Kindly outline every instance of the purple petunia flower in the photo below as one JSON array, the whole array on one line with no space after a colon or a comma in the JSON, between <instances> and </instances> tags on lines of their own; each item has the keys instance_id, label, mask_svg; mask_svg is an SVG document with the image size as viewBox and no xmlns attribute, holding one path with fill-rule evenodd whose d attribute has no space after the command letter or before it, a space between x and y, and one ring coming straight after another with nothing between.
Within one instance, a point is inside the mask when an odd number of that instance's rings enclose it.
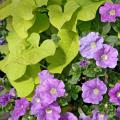
<instances>
[{"instance_id":1,"label":"purple petunia flower","mask_svg":"<svg viewBox=\"0 0 120 120\"><path fill-rule=\"evenodd\" d=\"M52 78L54 78L54 76L50 74L48 70L45 70L41 71L38 75L40 79L40 83L44 82L46 80Z\"/></svg>"},{"instance_id":2,"label":"purple petunia flower","mask_svg":"<svg viewBox=\"0 0 120 120\"><path fill-rule=\"evenodd\" d=\"M103 44L103 40L104 41L102 37L98 35L100 34L99 33L93 32L90 33L86 36L82 38L81 37L80 44L80 52L82 56L88 58L88 59L93 58L95 52L101 48L102 48Z\"/></svg>"},{"instance_id":3,"label":"purple petunia flower","mask_svg":"<svg viewBox=\"0 0 120 120\"><path fill-rule=\"evenodd\" d=\"M64 114L63 114L59 120L78 120L77 117L72 113L68 112Z\"/></svg>"},{"instance_id":4,"label":"purple petunia flower","mask_svg":"<svg viewBox=\"0 0 120 120\"><path fill-rule=\"evenodd\" d=\"M12 88L9 93L9 94L11 97L15 97L16 95L16 90L13 88Z\"/></svg>"},{"instance_id":5,"label":"purple petunia flower","mask_svg":"<svg viewBox=\"0 0 120 120\"><path fill-rule=\"evenodd\" d=\"M120 105L120 83L116 83L118 84L115 84L114 88L111 88L109 92L110 102L117 104L115 105Z\"/></svg>"},{"instance_id":6,"label":"purple petunia flower","mask_svg":"<svg viewBox=\"0 0 120 120\"><path fill-rule=\"evenodd\" d=\"M42 99L43 99L49 104L50 104L55 101L56 101L57 98L60 97L64 96L65 92L65 86L63 82L57 79L47 79L40 85L39 90L38 90L41 95Z\"/></svg>"},{"instance_id":7,"label":"purple petunia flower","mask_svg":"<svg viewBox=\"0 0 120 120\"><path fill-rule=\"evenodd\" d=\"M35 95L33 96L31 108L31 115L36 115L38 113L39 109L48 105L48 102L46 101L47 100L42 98L40 93L39 90L39 86L38 86L35 91Z\"/></svg>"},{"instance_id":8,"label":"purple petunia flower","mask_svg":"<svg viewBox=\"0 0 120 120\"><path fill-rule=\"evenodd\" d=\"M104 6L100 7L99 12L101 15L101 21L104 22L115 22L117 17L120 17L120 4L114 4L112 3L106 2Z\"/></svg>"},{"instance_id":9,"label":"purple petunia flower","mask_svg":"<svg viewBox=\"0 0 120 120\"><path fill-rule=\"evenodd\" d=\"M101 102L103 98L103 95L107 92L107 88L103 81L102 82L99 78L95 78L95 79L90 80L84 83L83 82L82 89L82 97L84 102L86 103L99 104L100 100Z\"/></svg>"},{"instance_id":10,"label":"purple petunia flower","mask_svg":"<svg viewBox=\"0 0 120 120\"><path fill-rule=\"evenodd\" d=\"M116 117L120 118L120 108L119 106L116 110Z\"/></svg>"},{"instance_id":11,"label":"purple petunia flower","mask_svg":"<svg viewBox=\"0 0 120 120\"><path fill-rule=\"evenodd\" d=\"M108 68L115 68L117 64L118 58L118 53L117 49L116 49L109 45L105 44L104 44L102 48L95 53L94 58L96 61L96 65L104 68L110 67Z\"/></svg>"},{"instance_id":12,"label":"purple petunia flower","mask_svg":"<svg viewBox=\"0 0 120 120\"><path fill-rule=\"evenodd\" d=\"M104 113L102 113L97 110L93 110L93 115L92 120L107 120L108 118L108 116Z\"/></svg>"},{"instance_id":13,"label":"purple petunia flower","mask_svg":"<svg viewBox=\"0 0 120 120\"><path fill-rule=\"evenodd\" d=\"M60 106L56 103L53 103L51 104L46 107L40 109L37 115L37 120L59 120L60 116L61 110Z\"/></svg>"},{"instance_id":14,"label":"purple petunia flower","mask_svg":"<svg viewBox=\"0 0 120 120\"><path fill-rule=\"evenodd\" d=\"M5 95L4 93L1 97L0 95L0 105L5 106L10 102L10 96L7 92Z\"/></svg>"},{"instance_id":15,"label":"purple petunia flower","mask_svg":"<svg viewBox=\"0 0 120 120\"><path fill-rule=\"evenodd\" d=\"M81 67L85 67L89 64L88 61L84 60L82 61L80 61L80 65Z\"/></svg>"},{"instance_id":16,"label":"purple petunia flower","mask_svg":"<svg viewBox=\"0 0 120 120\"><path fill-rule=\"evenodd\" d=\"M28 110L30 103L25 99L27 98L23 98L19 100L16 100L15 102L15 106L13 112L12 110L11 119L14 120L19 120L20 117L26 114L27 108Z\"/></svg>"},{"instance_id":17,"label":"purple petunia flower","mask_svg":"<svg viewBox=\"0 0 120 120\"><path fill-rule=\"evenodd\" d=\"M78 111L80 115L79 118L79 120L92 120L92 118L90 118L90 116L85 115L85 114L80 107L79 109L78 107Z\"/></svg>"}]
</instances>

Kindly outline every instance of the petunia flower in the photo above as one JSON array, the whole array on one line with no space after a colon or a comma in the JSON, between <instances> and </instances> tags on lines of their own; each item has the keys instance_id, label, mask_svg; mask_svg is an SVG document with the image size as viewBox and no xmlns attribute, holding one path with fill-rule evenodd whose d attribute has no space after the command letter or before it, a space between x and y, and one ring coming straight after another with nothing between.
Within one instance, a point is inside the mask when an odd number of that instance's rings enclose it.
<instances>
[{"instance_id":1,"label":"petunia flower","mask_svg":"<svg viewBox=\"0 0 120 120\"><path fill-rule=\"evenodd\" d=\"M109 90L110 103L111 102L117 104L115 105L120 105L120 83L116 83L114 87Z\"/></svg>"},{"instance_id":2,"label":"petunia flower","mask_svg":"<svg viewBox=\"0 0 120 120\"><path fill-rule=\"evenodd\" d=\"M60 106L56 103L53 103L45 107L40 109L38 112L37 116L37 120L59 120L60 116L61 110Z\"/></svg>"},{"instance_id":3,"label":"petunia flower","mask_svg":"<svg viewBox=\"0 0 120 120\"><path fill-rule=\"evenodd\" d=\"M26 114L27 110L28 109L30 104L26 99L27 98L21 98L20 100L16 100L15 102L15 106L14 109L11 114L11 119L14 120L19 120L20 117Z\"/></svg>"},{"instance_id":4,"label":"petunia flower","mask_svg":"<svg viewBox=\"0 0 120 120\"><path fill-rule=\"evenodd\" d=\"M10 101L10 95L7 93L6 93L1 96L0 97L0 105L2 106L6 106Z\"/></svg>"},{"instance_id":5,"label":"petunia flower","mask_svg":"<svg viewBox=\"0 0 120 120\"><path fill-rule=\"evenodd\" d=\"M89 64L88 61L84 60L82 61L80 61L80 65L81 67L85 67Z\"/></svg>"},{"instance_id":6,"label":"petunia flower","mask_svg":"<svg viewBox=\"0 0 120 120\"><path fill-rule=\"evenodd\" d=\"M42 98L40 93L39 90L39 86L38 86L35 91L35 95L33 97L31 104L31 115L36 115L38 113L39 109L40 109L45 106L49 105L47 101L45 101L47 100Z\"/></svg>"},{"instance_id":7,"label":"petunia flower","mask_svg":"<svg viewBox=\"0 0 120 120\"><path fill-rule=\"evenodd\" d=\"M49 78L51 79L47 79L40 85L39 89L39 93L41 94L42 99L43 99L49 104L50 104L55 101L56 101L58 97L61 97L65 95L65 87L64 83L60 80L56 79L53 79Z\"/></svg>"},{"instance_id":8,"label":"petunia flower","mask_svg":"<svg viewBox=\"0 0 120 120\"><path fill-rule=\"evenodd\" d=\"M15 97L16 95L16 90L13 88L12 88L9 93L9 94L11 97Z\"/></svg>"},{"instance_id":9,"label":"petunia flower","mask_svg":"<svg viewBox=\"0 0 120 120\"><path fill-rule=\"evenodd\" d=\"M117 64L118 58L118 53L117 49L116 49L109 45L105 44L104 43L103 47L94 54L94 58L96 61L96 65L104 68L110 67L108 68L115 68Z\"/></svg>"},{"instance_id":10,"label":"petunia flower","mask_svg":"<svg viewBox=\"0 0 120 120\"><path fill-rule=\"evenodd\" d=\"M101 21L104 22L115 22L117 17L120 17L120 4L115 4L107 2L103 5L105 6L101 6L99 10L99 12L101 15Z\"/></svg>"},{"instance_id":11,"label":"petunia flower","mask_svg":"<svg viewBox=\"0 0 120 120\"><path fill-rule=\"evenodd\" d=\"M45 70L41 71L38 75L40 80L40 84L41 83L48 79L53 78L54 78L54 76L50 74L48 70Z\"/></svg>"},{"instance_id":12,"label":"petunia flower","mask_svg":"<svg viewBox=\"0 0 120 120\"><path fill-rule=\"evenodd\" d=\"M86 103L99 104L100 100L101 102L103 98L103 95L107 92L107 88L103 81L102 82L99 78L95 78L95 79L90 80L84 83L83 82L82 89L82 97L84 102Z\"/></svg>"},{"instance_id":13,"label":"petunia flower","mask_svg":"<svg viewBox=\"0 0 120 120\"><path fill-rule=\"evenodd\" d=\"M80 115L79 118L79 120L91 120L93 119L89 116L85 115L85 114L80 107L79 109L78 107L78 111Z\"/></svg>"},{"instance_id":14,"label":"petunia flower","mask_svg":"<svg viewBox=\"0 0 120 120\"><path fill-rule=\"evenodd\" d=\"M61 116L59 120L78 120L76 116L72 113L68 112L67 112Z\"/></svg>"},{"instance_id":15,"label":"petunia flower","mask_svg":"<svg viewBox=\"0 0 120 120\"><path fill-rule=\"evenodd\" d=\"M98 34L100 33L92 32L90 33L86 36L80 39L80 52L83 57L88 58L88 59L93 58L95 52L101 48L102 48L103 44L103 40L104 42L103 38Z\"/></svg>"},{"instance_id":16,"label":"petunia flower","mask_svg":"<svg viewBox=\"0 0 120 120\"><path fill-rule=\"evenodd\" d=\"M108 116L104 113L102 113L97 110L93 110L93 113L92 120L108 120Z\"/></svg>"}]
</instances>

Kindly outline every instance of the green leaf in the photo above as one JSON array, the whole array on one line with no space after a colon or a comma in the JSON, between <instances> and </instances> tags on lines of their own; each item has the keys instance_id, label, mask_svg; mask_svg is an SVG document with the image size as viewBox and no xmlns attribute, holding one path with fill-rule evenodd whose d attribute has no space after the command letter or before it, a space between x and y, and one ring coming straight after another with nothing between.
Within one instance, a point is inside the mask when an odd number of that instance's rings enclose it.
<instances>
[{"instance_id":1,"label":"green leaf","mask_svg":"<svg viewBox=\"0 0 120 120\"><path fill-rule=\"evenodd\" d=\"M3 55L3 53L7 55L9 53L8 46L7 44L5 45L0 46L0 51Z\"/></svg>"},{"instance_id":2,"label":"green leaf","mask_svg":"<svg viewBox=\"0 0 120 120\"><path fill-rule=\"evenodd\" d=\"M38 63L38 62L47 57L50 56L54 55L56 48L55 43L51 40L45 40L41 45L40 47L36 48L29 49L24 51L21 55L22 56L20 56L17 58L17 62L23 64L27 65L34 64Z\"/></svg>"},{"instance_id":3,"label":"green leaf","mask_svg":"<svg viewBox=\"0 0 120 120\"><path fill-rule=\"evenodd\" d=\"M88 21L94 19L96 15L97 9L98 11L99 6L105 2L105 0L96 1L95 3L95 1L87 0L77 0L78 2L81 6L81 8L78 13L78 19L84 21Z\"/></svg>"},{"instance_id":4,"label":"green leaf","mask_svg":"<svg viewBox=\"0 0 120 120\"><path fill-rule=\"evenodd\" d=\"M40 65L39 64L35 64L37 65L28 66L26 72L24 76L16 80L17 81L10 80L11 84L14 86L17 91L18 98L19 97L25 97L32 93L34 89L35 85L34 82L35 84L35 79L38 79L38 73L40 70Z\"/></svg>"},{"instance_id":5,"label":"green leaf","mask_svg":"<svg viewBox=\"0 0 120 120\"><path fill-rule=\"evenodd\" d=\"M35 48L39 47L39 44L40 38L39 34L35 33L30 34L32 35L27 39L27 42L29 42L31 46L31 47L35 47Z\"/></svg>"},{"instance_id":6,"label":"green leaf","mask_svg":"<svg viewBox=\"0 0 120 120\"><path fill-rule=\"evenodd\" d=\"M26 70L26 66L24 65L12 62L8 62L8 64L3 67L2 70L3 71L6 73L7 77L11 80L11 79L14 80L18 79L19 78L23 75L24 75L24 74Z\"/></svg>"},{"instance_id":7,"label":"green leaf","mask_svg":"<svg viewBox=\"0 0 120 120\"><path fill-rule=\"evenodd\" d=\"M59 41L57 50L54 56L48 57L47 60L50 64L48 67L48 70L53 73L61 73L64 68L65 67L75 58L78 52L79 47L78 40L78 35L75 33L74 32L63 29L61 29L58 34L59 37L60 35L61 40Z\"/></svg>"},{"instance_id":8,"label":"green leaf","mask_svg":"<svg viewBox=\"0 0 120 120\"><path fill-rule=\"evenodd\" d=\"M36 19L34 24L33 25L29 30L30 33L35 32L40 33L48 29L50 24L49 21L48 16L46 14L42 14L39 12L37 12L36 15Z\"/></svg>"},{"instance_id":9,"label":"green leaf","mask_svg":"<svg viewBox=\"0 0 120 120\"><path fill-rule=\"evenodd\" d=\"M23 39L28 37L28 32L27 31L33 24L34 23L34 19L32 20L25 20L17 16L14 16L14 18L12 24L15 31L19 36L20 37Z\"/></svg>"},{"instance_id":10,"label":"green leaf","mask_svg":"<svg viewBox=\"0 0 120 120\"><path fill-rule=\"evenodd\" d=\"M32 12L33 12L33 8L34 10L36 6L35 7L35 2L32 0L19 0L15 1L17 0L12 0L12 2L6 6L2 8L1 7L0 14L0 19L3 19L9 16L14 16L12 17L17 16L18 16L22 18L23 19L27 20L31 20L34 16Z\"/></svg>"},{"instance_id":11,"label":"green leaf","mask_svg":"<svg viewBox=\"0 0 120 120\"><path fill-rule=\"evenodd\" d=\"M56 4L61 5L62 4L62 0L48 0L48 5Z\"/></svg>"},{"instance_id":12,"label":"green leaf","mask_svg":"<svg viewBox=\"0 0 120 120\"><path fill-rule=\"evenodd\" d=\"M80 7L79 4L78 5L75 1L71 0L67 2L64 7L64 12L62 12L62 10L61 6L57 5L52 5L48 6L49 14L48 12L50 19L50 21L52 25L60 30L60 29L64 24L65 22L69 21L72 17L73 13Z\"/></svg>"},{"instance_id":13,"label":"green leaf","mask_svg":"<svg viewBox=\"0 0 120 120\"><path fill-rule=\"evenodd\" d=\"M48 0L35 0L36 2L37 7L40 7L44 5L47 5Z\"/></svg>"}]
</instances>

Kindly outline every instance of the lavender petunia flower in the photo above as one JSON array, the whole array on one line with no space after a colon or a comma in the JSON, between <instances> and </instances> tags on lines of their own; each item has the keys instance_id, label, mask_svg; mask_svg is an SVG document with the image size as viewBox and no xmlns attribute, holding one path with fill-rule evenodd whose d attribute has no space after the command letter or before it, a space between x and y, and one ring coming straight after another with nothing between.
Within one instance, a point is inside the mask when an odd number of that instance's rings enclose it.
<instances>
[{"instance_id":1,"label":"lavender petunia flower","mask_svg":"<svg viewBox=\"0 0 120 120\"><path fill-rule=\"evenodd\" d=\"M115 68L117 64L118 58L118 53L117 49L116 49L109 45L105 44L104 44L102 48L95 53L94 58L96 61L96 65L104 68L110 67L108 68Z\"/></svg>"},{"instance_id":2,"label":"lavender petunia flower","mask_svg":"<svg viewBox=\"0 0 120 120\"><path fill-rule=\"evenodd\" d=\"M50 74L48 70L45 70L41 71L38 75L40 79L40 83L44 82L46 80L52 78L54 78L54 76Z\"/></svg>"},{"instance_id":3,"label":"lavender petunia flower","mask_svg":"<svg viewBox=\"0 0 120 120\"><path fill-rule=\"evenodd\" d=\"M11 97L15 97L16 95L16 90L13 88L12 88L9 93L9 94Z\"/></svg>"},{"instance_id":4,"label":"lavender petunia flower","mask_svg":"<svg viewBox=\"0 0 120 120\"><path fill-rule=\"evenodd\" d=\"M80 61L80 66L82 67L86 67L88 65L88 61L84 60L82 61Z\"/></svg>"},{"instance_id":5,"label":"lavender petunia flower","mask_svg":"<svg viewBox=\"0 0 120 120\"><path fill-rule=\"evenodd\" d=\"M93 110L93 115L92 120L107 120L108 118L108 116L104 113L102 113L97 110Z\"/></svg>"},{"instance_id":6,"label":"lavender petunia flower","mask_svg":"<svg viewBox=\"0 0 120 120\"><path fill-rule=\"evenodd\" d=\"M41 84L39 88L39 92L41 95L42 99L43 99L49 104L50 104L55 101L56 101L57 98L60 97L64 96L65 92L65 86L63 82L57 79L48 79L44 81L43 84Z\"/></svg>"},{"instance_id":7,"label":"lavender petunia flower","mask_svg":"<svg viewBox=\"0 0 120 120\"><path fill-rule=\"evenodd\" d=\"M37 120L59 120L60 116L61 110L60 106L56 103L53 103L51 104L46 107L40 109L37 115Z\"/></svg>"},{"instance_id":8,"label":"lavender petunia flower","mask_svg":"<svg viewBox=\"0 0 120 120\"><path fill-rule=\"evenodd\" d=\"M114 4L112 3L106 2L104 6L100 7L99 12L101 15L101 21L104 22L115 22L117 17L120 17L120 4Z\"/></svg>"},{"instance_id":9,"label":"lavender petunia flower","mask_svg":"<svg viewBox=\"0 0 120 120\"><path fill-rule=\"evenodd\" d=\"M110 102L117 104L115 105L120 105L120 83L116 83L118 84L115 84L114 88L111 88L109 92Z\"/></svg>"},{"instance_id":10,"label":"lavender petunia flower","mask_svg":"<svg viewBox=\"0 0 120 120\"><path fill-rule=\"evenodd\" d=\"M79 120L92 120L90 117L90 116L85 115L85 114L80 107L79 109L78 107L78 111L80 115L79 118Z\"/></svg>"},{"instance_id":11,"label":"lavender petunia flower","mask_svg":"<svg viewBox=\"0 0 120 120\"><path fill-rule=\"evenodd\" d=\"M99 78L95 78L95 79L90 80L84 83L83 82L82 89L82 97L84 102L86 103L99 104L100 100L101 102L103 98L103 95L107 92L107 88L105 84L103 83L104 82L99 79Z\"/></svg>"},{"instance_id":12,"label":"lavender petunia flower","mask_svg":"<svg viewBox=\"0 0 120 120\"><path fill-rule=\"evenodd\" d=\"M103 40L104 41L102 37L98 35L100 34L99 33L93 32L90 33L86 36L82 38L81 37L80 44L80 52L82 56L88 58L88 59L93 58L95 52L101 48L102 48L103 44Z\"/></svg>"},{"instance_id":13,"label":"lavender petunia flower","mask_svg":"<svg viewBox=\"0 0 120 120\"><path fill-rule=\"evenodd\" d=\"M1 97L0 95L0 105L5 106L10 102L10 96L7 92L5 95L4 93Z\"/></svg>"},{"instance_id":14,"label":"lavender petunia flower","mask_svg":"<svg viewBox=\"0 0 120 120\"><path fill-rule=\"evenodd\" d=\"M120 108L119 106L116 110L116 117L120 118Z\"/></svg>"},{"instance_id":15,"label":"lavender petunia flower","mask_svg":"<svg viewBox=\"0 0 120 120\"><path fill-rule=\"evenodd\" d=\"M77 117L72 113L68 112L64 114L63 114L59 120L78 120Z\"/></svg>"},{"instance_id":16,"label":"lavender petunia flower","mask_svg":"<svg viewBox=\"0 0 120 120\"><path fill-rule=\"evenodd\" d=\"M15 107L13 111L12 110L11 119L14 120L19 120L20 117L26 114L26 112L30 104L26 99L27 98L23 98L19 100L16 100L15 103Z\"/></svg>"},{"instance_id":17,"label":"lavender petunia flower","mask_svg":"<svg viewBox=\"0 0 120 120\"><path fill-rule=\"evenodd\" d=\"M35 95L33 96L31 108L31 115L36 115L38 113L39 109L43 107L48 105L47 101L45 101L47 100L42 98L40 93L39 90L39 86L38 86L35 91Z\"/></svg>"}]
</instances>

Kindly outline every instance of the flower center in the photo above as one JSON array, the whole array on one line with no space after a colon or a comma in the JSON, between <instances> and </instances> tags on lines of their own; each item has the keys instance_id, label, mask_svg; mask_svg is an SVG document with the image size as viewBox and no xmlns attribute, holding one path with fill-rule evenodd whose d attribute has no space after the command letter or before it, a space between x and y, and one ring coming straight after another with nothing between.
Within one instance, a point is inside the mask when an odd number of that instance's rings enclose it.
<instances>
[{"instance_id":1,"label":"flower center","mask_svg":"<svg viewBox=\"0 0 120 120\"><path fill-rule=\"evenodd\" d=\"M108 56L106 55L102 55L101 58L103 60L107 60L108 58Z\"/></svg>"},{"instance_id":2,"label":"flower center","mask_svg":"<svg viewBox=\"0 0 120 120\"><path fill-rule=\"evenodd\" d=\"M104 114L100 113L99 115L99 119L103 119L104 118Z\"/></svg>"},{"instance_id":3,"label":"flower center","mask_svg":"<svg viewBox=\"0 0 120 120\"><path fill-rule=\"evenodd\" d=\"M46 113L50 114L51 112L52 114L52 111L49 107L47 110L46 108Z\"/></svg>"},{"instance_id":4,"label":"flower center","mask_svg":"<svg viewBox=\"0 0 120 120\"><path fill-rule=\"evenodd\" d=\"M116 12L113 8L113 10L110 10L109 13L112 17L113 16L117 13Z\"/></svg>"},{"instance_id":5,"label":"flower center","mask_svg":"<svg viewBox=\"0 0 120 120\"><path fill-rule=\"evenodd\" d=\"M53 87L50 91L51 94L56 94L57 92L58 91L54 88Z\"/></svg>"},{"instance_id":6,"label":"flower center","mask_svg":"<svg viewBox=\"0 0 120 120\"><path fill-rule=\"evenodd\" d=\"M37 98L35 99L36 103L40 103L40 98Z\"/></svg>"},{"instance_id":7,"label":"flower center","mask_svg":"<svg viewBox=\"0 0 120 120\"><path fill-rule=\"evenodd\" d=\"M91 48L96 48L96 44L97 43L93 42L90 44Z\"/></svg>"},{"instance_id":8,"label":"flower center","mask_svg":"<svg viewBox=\"0 0 120 120\"><path fill-rule=\"evenodd\" d=\"M117 97L120 97L120 92L117 92Z\"/></svg>"},{"instance_id":9,"label":"flower center","mask_svg":"<svg viewBox=\"0 0 120 120\"><path fill-rule=\"evenodd\" d=\"M95 88L93 91L94 94L97 95L98 95L100 91L98 90L100 89Z\"/></svg>"}]
</instances>

